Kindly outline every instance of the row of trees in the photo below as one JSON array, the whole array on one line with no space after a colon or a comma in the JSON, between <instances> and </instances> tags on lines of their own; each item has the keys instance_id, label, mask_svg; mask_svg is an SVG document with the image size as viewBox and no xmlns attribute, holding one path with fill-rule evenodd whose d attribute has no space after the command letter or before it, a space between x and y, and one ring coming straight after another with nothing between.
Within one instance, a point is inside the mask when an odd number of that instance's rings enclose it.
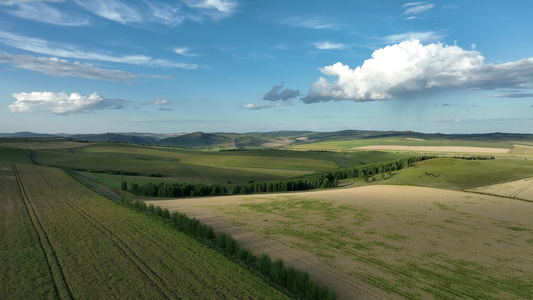
<instances>
[{"instance_id":1,"label":"row of trees","mask_svg":"<svg viewBox=\"0 0 533 300\"><path fill-rule=\"evenodd\" d=\"M257 257L239 245L231 235L221 232L215 233L212 227L204 224L194 218L190 218L184 214L176 212L171 212L158 206L148 205L142 201L134 201L125 197L121 197L120 202L125 205L153 216L161 218L172 226L180 231L190 235L210 246L249 269L258 273L265 279L281 287L296 298L301 299L331 300L336 299L334 292L325 286L319 285L310 278L307 272L290 267L285 266L283 260L279 258L273 261L267 254Z\"/></svg>"},{"instance_id":2,"label":"row of trees","mask_svg":"<svg viewBox=\"0 0 533 300\"><path fill-rule=\"evenodd\" d=\"M177 183L168 183L162 182L156 185L152 183L141 185L134 183L128 186L128 182L124 181L121 186L121 190L126 190L134 195L152 197L170 197L174 198L181 197L187 197L211 196L224 195L228 194L227 188L220 184L199 184Z\"/></svg>"},{"instance_id":3,"label":"row of trees","mask_svg":"<svg viewBox=\"0 0 533 300\"><path fill-rule=\"evenodd\" d=\"M452 158L458 159L471 160L492 160L496 158L493 156L486 156L478 155L476 156L453 156Z\"/></svg>"},{"instance_id":4,"label":"row of trees","mask_svg":"<svg viewBox=\"0 0 533 300\"><path fill-rule=\"evenodd\" d=\"M296 191L332 188L338 186L338 181L342 179L353 178L367 179L379 174L388 174L390 176L393 171L412 166L415 163L424 160L435 158L437 156L417 156L389 161L330 171L324 171L302 176L281 180L274 181L253 183L235 186L233 190L233 194L245 194ZM194 197L225 195L229 193L226 187L220 184L199 184L177 183L168 183L162 182L156 185L152 183L141 185L134 183L128 186L128 184L125 180L120 188L136 195L150 197L172 197L172 198L193 196ZM490 159L481 156L474 159Z\"/></svg>"},{"instance_id":5,"label":"row of trees","mask_svg":"<svg viewBox=\"0 0 533 300\"><path fill-rule=\"evenodd\" d=\"M253 183L245 185L236 186L233 191L233 194L249 194L254 193L277 192L295 191L315 189L322 189L336 187L338 186L338 181L342 179L353 178L357 178L366 179L375 175L388 173L389 177L393 171L412 166L414 163L425 160L434 158L437 156L418 156L406 158L398 159L391 161L377 163L329 171L318 172L313 174L282 180L266 182Z\"/></svg>"}]
</instances>

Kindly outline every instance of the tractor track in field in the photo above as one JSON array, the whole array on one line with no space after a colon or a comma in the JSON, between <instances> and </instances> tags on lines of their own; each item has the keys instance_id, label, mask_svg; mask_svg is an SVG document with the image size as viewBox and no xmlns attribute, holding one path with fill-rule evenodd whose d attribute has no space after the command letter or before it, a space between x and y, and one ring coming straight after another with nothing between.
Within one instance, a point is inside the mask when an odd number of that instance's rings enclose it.
<instances>
[{"instance_id":1,"label":"tractor track in field","mask_svg":"<svg viewBox=\"0 0 533 300\"><path fill-rule=\"evenodd\" d=\"M42 172L39 167L35 166L36 170L50 188L68 205L77 212L93 226L101 232L114 243L117 248L143 275L160 294L163 298L170 299L177 297L177 296L174 292L160 276L123 240L104 225L84 210L77 206L71 203L71 201L60 192L53 184Z\"/></svg>"},{"instance_id":2,"label":"tractor track in field","mask_svg":"<svg viewBox=\"0 0 533 300\"><path fill-rule=\"evenodd\" d=\"M533 187L533 180L532 182L525 186L517 190L510 194L510 197L516 199L518 195L519 194L528 189Z\"/></svg>"},{"instance_id":3,"label":"tractor track in field","mask_svg":"<svg viewBox=\"0 0 533 300\"><path fill-rule=\"evenodd\" d=\"M53 286L56 294L59 299L73 299L72 293L65 278L63 269L57 257L55 250L51 244L47 233L38 218L34 208L28 197L18 170L15 164L12 165L13 172L16 179L19 191L32 226L38 236L39 246L43 252L46 258L47 267L52 279Z\"/></svg>"}]
</instances>

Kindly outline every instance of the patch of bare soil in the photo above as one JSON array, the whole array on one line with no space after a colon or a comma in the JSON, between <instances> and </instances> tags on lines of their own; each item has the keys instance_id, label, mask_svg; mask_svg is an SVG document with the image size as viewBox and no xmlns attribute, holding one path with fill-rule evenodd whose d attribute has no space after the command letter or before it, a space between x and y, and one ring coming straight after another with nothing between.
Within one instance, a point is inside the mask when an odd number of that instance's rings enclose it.
<instances>
[{"instance_id":1,"label":"patch of bare soil","mask_svg":"<svg viewBox=\"0 0 533 300\"><path fill-rule=\"evenodd\" d=\"M149 202L199 219L218 230L232 234L238 242L257 255L268 253L272 258L281 257L286 263L307 271L318 282L328 285L337 292L339 299L468 298L499 299L506 298L525 298L530 291L522 291L533 279L533 203L494 196L429 188L400 186L366 186L355 188L299 193L256 195L153 201ZM511 277L513 284L508 284Z\"/></svg>"},{"instance_id":2,"label":"patch of bare soil","mask_svg":"<svg viewBox=\"0 0 533 300\"><path fill-rule=\"evenodd\" d=\"M533 177L520 180L509 182L473 189L470 191L476 192L495 195L512 198L533 201Z\"/></svg>"},{"instance_id":3,"label":"patch of bare soil","mask_svg":"<svg viewBox=\"0 0 533 300\"><path fill-rule=\"evenodd\" d=\"M453 146L412 146L390 145L371 145L367 146L352 148L354 150L390 150L409 151L432 152L441 152L448 153L446 152L461 153L481 153L498 154L507 153L511 150L504 148L495 148L475 147Z\"/></svg>"}]
</instances>

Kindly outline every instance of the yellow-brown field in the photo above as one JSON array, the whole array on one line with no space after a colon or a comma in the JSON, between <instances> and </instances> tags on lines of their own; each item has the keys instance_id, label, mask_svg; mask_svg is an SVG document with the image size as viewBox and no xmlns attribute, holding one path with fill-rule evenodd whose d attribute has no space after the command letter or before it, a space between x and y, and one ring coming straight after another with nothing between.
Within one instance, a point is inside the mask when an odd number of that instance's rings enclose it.
<instances>
[{"instance_id":1,"label":"yellow-brown field","mask_svg":"<svg viewBox=\"0 0 533 300\"><path fill-rule=\"evenodd\" d=\"M153 201L149 203L186 213L191 217L196 217L220 230L232 233L235 239L255 253L269 253L271 257L282 257L286 262L309 272L318 281L335 289L340 299L391 299L395 298L422 299L432 298L443 299L528 299L533 292L533 220L533 203L495 196L430 188L399 186L367 186L355 188L301 193Z\"/></svg>"}]
</instances>

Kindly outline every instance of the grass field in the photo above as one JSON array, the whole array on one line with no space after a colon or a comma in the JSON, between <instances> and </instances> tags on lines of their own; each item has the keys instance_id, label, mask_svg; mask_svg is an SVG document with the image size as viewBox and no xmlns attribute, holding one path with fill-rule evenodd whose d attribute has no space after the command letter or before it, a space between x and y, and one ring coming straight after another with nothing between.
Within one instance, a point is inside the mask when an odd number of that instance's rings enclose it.
<instances>
[{"instance_id":1,"label":"grass field","mask_svg":"<svg viewBox=\"0 0 533 300\"><path fill-rule=\"evenodd\" d=\"M528 299L533 292L533 247L533 203L464 192L421 187L393 186L368 186L357 188L286 194L236 196L150 202L161 206L188 212L215 225L229 222L235 225L228 230L242 233L236 236L242 244L251 239L254 245L261 245L263 251L274 253L288 261L294 261L313 276L323 279L325 284L332 286L339 282L347 283L336 290L339 298L350 299L356 292L359 299Z\"/></svg>"},{"instance_id":2,"label":"grass field","mask_svg":"<svg viewBox=\"0 0 533 300\"><path fill-rule=\"evenodd\" d=\"M241 267L191 238L168 227L163 223L118 205L87 189L59 169L26 165L12 165L2 164L0 168L0 188L1 192L0 233L2 237L0 263L0 299L48 299L67 298L90 299L134 298L155 299L181 298L210 299L217 298L240 299L250 298L281 299L286 297Z\"/></svg>"},{"instance_id":3,"label":"grass field","mask_svg":"<svg viewBox=\"0 0 533 300\"><path fill-rule=\"evenodd\" d=\"M89 171L95 174L83 174L104 183L119 188L122 181L143 184L149 182L181 182L210 184L214 183L223 184L230 188L234 185L251 182L269 181L308 174L320 170L327 170L370 163L398 158L406 156L405 154L396 154L374 151L364 151L349 153L289 151L269 150L237 151L197 151L166 147L151 147L135 145L111 143L88 144L84 147L51 149L40 149L35 151L37 159L43 164L72 169ZM112 174L95 173L95 172L112 171L136 172L139 176L128 176ZM150 177L154 174L161 174L163 177Z\"/></svg>"},{"instance_id":4,"label":"grass field","mask_svg":"<svg viewBox=\"0 0 533 300\"><path fill-rule=\"evenodd\" d=\"M441 146L473 147L494 148L505 148L509 149L513 148L514 142L498 142L463 140L456 139L454 140L439 138L435 138L430 140L420 139L415 139L396 137L386 137L384 138L374 138L351 140L330 141L313 143L291 146L290 149L297 150L334 150L338 151L347 150L354 148L367 146L382 145L414 146Z\"/></svg>"},{"instance_id":5,"label":"grass field","mask_svg":"<svg viewBox=\"0 0 533 300\"><path fill-rule=\"evenodd\" d=\"M383 184L406 185L430 187L457 190L463 190L526 178L533 176L533 161L522 159L469 160L446 158L440 158L417 163L414 167L401 170L390 178L383 181L377 180L376 184Z\"/></svg>"}]
</instances>

